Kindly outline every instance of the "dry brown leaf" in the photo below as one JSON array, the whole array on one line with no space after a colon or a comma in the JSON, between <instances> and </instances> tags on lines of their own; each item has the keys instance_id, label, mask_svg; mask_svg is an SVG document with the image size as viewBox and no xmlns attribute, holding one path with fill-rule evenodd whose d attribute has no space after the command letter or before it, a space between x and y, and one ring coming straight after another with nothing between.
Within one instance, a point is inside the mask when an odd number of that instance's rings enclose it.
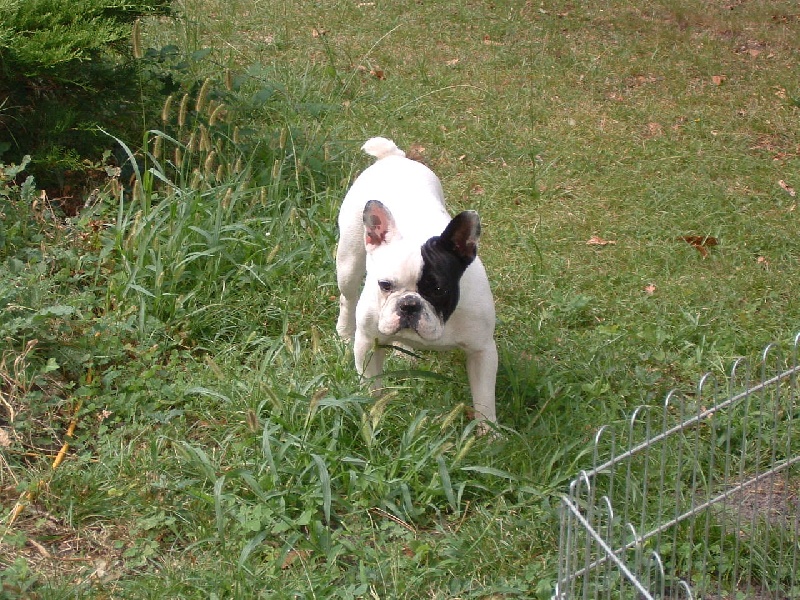
<instances>
[{"instance_id":1,"label":"dry brown leaf","mask_svg":"<svg viewBox=\"0 0 800 600\"><path fill-rule=\"evenodd\" d=\"M406 157L410 159L418 162L425 163L425 156L426 148L419 144L411 144L406 151Z\"/></svg>"},{"instance_id":2,"label":"dry brown leaf","mask_svg":"<svg viewBox=\"0 0 800 600\"><path fill-rule=\"evenodd\" d=\"M460 59L459 58L455 58L445 62L445 65L450 66L454 66L458 64Z\"/></svg>"},{"instance_id":3,"label":"dry brown leaf","mask_svg":"<svg viewBox=\"0 0 800 600\"><path fill-rule=\"evenodd\" d=\"M647 124L647 133L648 137L660 137L663 133L663 127L660 123L656 122L651 122Z\"/></svg>"},{"instance_id":4,"label":"dry brown leaf","mask_svg":"<svg viewBox=\"0 0 800 600\"><path fill-rule=\"evenodd\" d=\"M783 180L779 180L778 185L792 197L796 197L796 192L794 188L788 184Z\"/></svg>"},{"instance_id":5,"label":"dry brown leaf","mask_svg":"<svg viewBox=\"0 0 800 600\"><path fill-rule=\"evenodd\" d=\"M638 87L643 85L657 82L660 79L650 74L646 75L640 74L633 77L627 78L626 83L628 87Z\"/></svg>"},{"instance_id":6,"label":"dry brown leaf","mask_svg":"<svg viewBox=\"0 0 800 600\"><path fill-rule=\"evenodd\" d=\"M5 428L0 427L0 448L9 448L11 445L11 439L8 433Z\"/></svg>"},{"instance_id":7,"label":"dry brown leaf","mask_svg":"<svg viewBox=\"0 0 800 600\"><path fill-rule=\"evenodd\" d=\"M323 36L327 34L327 30L326 30L322 28L315 28L317 27L313 28L311 34L313 38L318 38Z\"/></svg>"},{"instance_id":8,"label":"dry brown leaf","mask_svg":"<svg viewBox=\"0 0 800 600\"><path fill-rule=\"evenodd\" d=\"M306 550L290 550L287 554L281 565L281 569L285 570L289 568L297 559L303 559L307 558L310 554L310 552Z\"/></svg>"},{"instance_id":9,"label":"dry brown leaf","mask_svg":"<svg viewBox=\"0 0 800 600\"><path fill-rule=\"evenodd\" d=\"M709 236L703 236L689 235L687 236L681 236L676 238L687 243L696 249L700 253L703 258L706 258L709 254L708 248L718 245L718 241L716 238Z\"/></svg>"},{"instance_id":10,"label":"dry brown leaf","mask_svg":"<svg viewBox=\"0 0 800 600\"><path fill-rule=\"evenodd\" d=\"M606 240L597 236L592 236L586 243L587 245L602 246L612 245L616 244L616 241L610 240Z\"/></svg>"},{"instance_id":11,"label":"dry brown leaf","mask_svg":"<svg viewBox=\"0 0 800 600\"><path fill-rule=\"evenodd\" d=\"M499 46L503 46L504 44L500 42L497 42L491 39L491 37L487 34L486 33L483 37L483 44L486 45Z\"/></svg>"},{"instance_id":12,"label":"dry brown leaf","mask_svg":"<svg viewBox=\"0 0 800 600\"><path fill-rule=\"evenodd\" d=\"M727 79L727 76L723 75L713 75L711 79L714 84L718 86L722 85Z\"/></svg>"}]
</instances>

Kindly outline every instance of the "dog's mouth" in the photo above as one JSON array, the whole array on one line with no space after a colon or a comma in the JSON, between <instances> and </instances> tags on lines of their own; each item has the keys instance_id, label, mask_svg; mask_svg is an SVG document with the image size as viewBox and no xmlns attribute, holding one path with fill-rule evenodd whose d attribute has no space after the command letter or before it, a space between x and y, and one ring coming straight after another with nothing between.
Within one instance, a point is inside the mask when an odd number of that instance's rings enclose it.
<instances>
[{"instance_id":1,"label":"dog's mouth","mask_svg":"<svg viewBox=\"0 0 800 600\"><path fill-rule=\"evenodd\" d=\"M415 315L411 316L399 314L392 331L384 332L388 335L397 335L404 336L404 334L429 342L437 341L441 336L443 331L441 326L435 319L427 318L422 315Z\"/></svg>"},{"instance_id":2,"label":"dog's mouth","mask_svg":"<svg viewBox=\"0 0 800 600\"><path fill-rule=\"evenodd\" d=\"M419 327L421 319L421 315L417 314L409 315L400 313L398 321L399 321L399 329L411 329L416 331Z\"/></svg>"}]
</instances>

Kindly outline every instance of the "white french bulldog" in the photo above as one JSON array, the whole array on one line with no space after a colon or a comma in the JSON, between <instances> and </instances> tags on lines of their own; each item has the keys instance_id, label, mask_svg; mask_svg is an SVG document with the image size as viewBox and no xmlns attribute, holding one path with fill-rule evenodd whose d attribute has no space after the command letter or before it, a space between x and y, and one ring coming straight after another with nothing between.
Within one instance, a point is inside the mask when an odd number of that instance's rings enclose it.
<instances>
[{"instance_id":1,"label":"white french bulldog","mask_svg":"<svg viewBox=\"0 0 800 600\"><path fill-rule=\"evenodd\" d=\"M494 337L495 321L494 302L484 267L476 255L480 229L479 215L473 211L465 211L451 219L445 208L441 183L432 171L421 163L411 160L391 140L377 137L366 141L362 150L378 160L356 179L343 201L339 216L340 238L336 257L338 286L341 294L337 330L342 339L353 340L356 367L359 374L372 379L372 389L379 389L386 348L394 343L418 349L448 350L460 348L466 353L467 369L476 419L496 422L495 387L498 358Z\"/></svg>"}]
</instances>

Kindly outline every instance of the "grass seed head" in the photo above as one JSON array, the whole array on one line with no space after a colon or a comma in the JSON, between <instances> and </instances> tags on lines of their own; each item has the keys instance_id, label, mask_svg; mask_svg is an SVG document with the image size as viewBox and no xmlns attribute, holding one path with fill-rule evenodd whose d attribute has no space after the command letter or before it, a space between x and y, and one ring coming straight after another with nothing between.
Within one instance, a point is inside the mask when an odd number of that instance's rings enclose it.
<instances>
[{"instance_id":1,"label":"grass seed head","mask_svg":"<svg viewBox=\"0 0 800 600\"><path fill-rule=\"evenodd\" d=\"M210 77L205 79L199 91L196 101L195 107L195 111L198 115L201 114L207 102L212 80Z\"/></svg>"}]
</instances>

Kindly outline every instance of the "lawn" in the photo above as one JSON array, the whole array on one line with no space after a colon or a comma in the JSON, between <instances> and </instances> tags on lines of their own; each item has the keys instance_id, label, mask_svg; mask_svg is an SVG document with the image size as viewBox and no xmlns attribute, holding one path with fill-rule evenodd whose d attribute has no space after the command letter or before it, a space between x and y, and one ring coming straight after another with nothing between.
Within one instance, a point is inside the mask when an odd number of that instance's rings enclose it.
<instances>
[{"instance_id":1,"label":"lawn","mask_svg":"<svg viewBox=\"0 0 800 600\"><path fill-rule=\"evenodd\" d=\"M0 496L4 512L0 524L1 597L74 598L549 598L555 576L560 493L584 465L593 433L644 403L658 403L671 388L690 389L707 370L723 377L736 357L755 355L768 341L788 342L800 328L796 281L800 276L797 195L800 181L800 12L794 0L531 2L301 2L182 0L175 19L152 19L140 26L144 48L177 48L182 84L142 140L121 139L109 130L109 146L140 160L128 179L109 165L108 180L77 217L52 216L34 184L4 168L0 182L5 224L0 267ZM389 362L388 395L373 400L355 376L350 349L334 335L338 304L333 265L338 204L354 175L369 163L358 148L374 134L390 137L440 174L451 210L479 210L483 226L480 251L495 292L500 369L497 391L499 435L476 437L464 409L471 401L460 355L394 356Z\"/></svg>"}]
</instances>

